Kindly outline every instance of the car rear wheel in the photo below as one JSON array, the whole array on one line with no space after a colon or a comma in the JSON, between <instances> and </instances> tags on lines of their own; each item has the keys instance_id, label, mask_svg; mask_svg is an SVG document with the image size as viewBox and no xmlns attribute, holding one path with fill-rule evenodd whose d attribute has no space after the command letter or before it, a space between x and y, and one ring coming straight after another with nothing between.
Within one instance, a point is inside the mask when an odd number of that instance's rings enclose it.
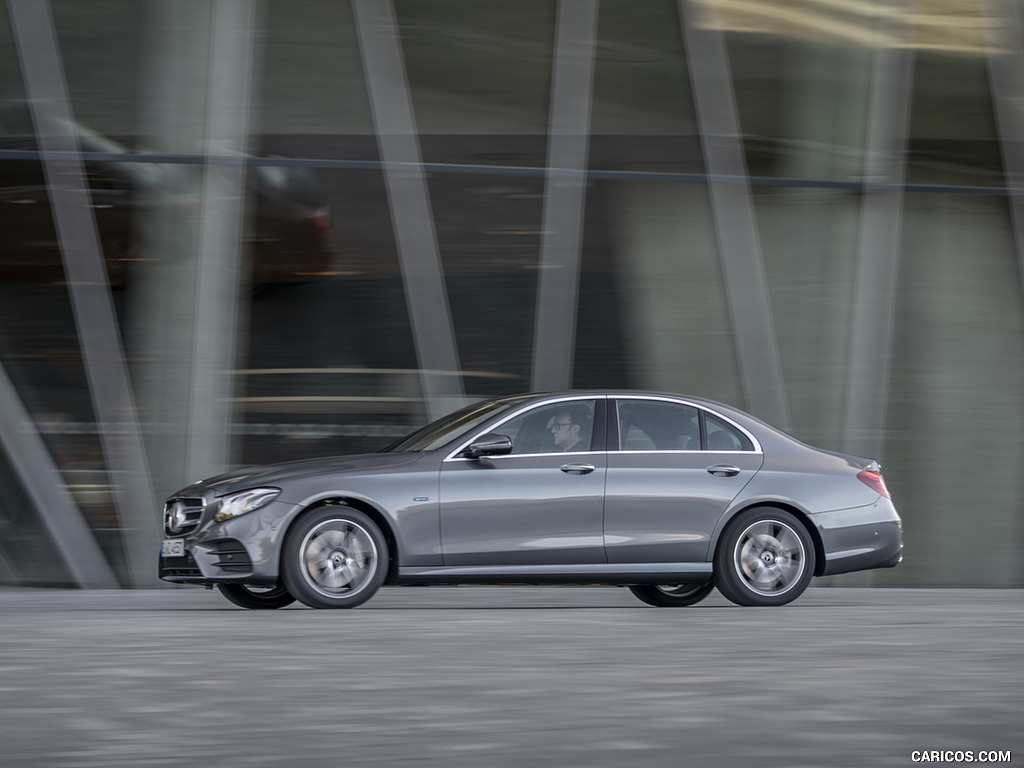
<instances>
[{"instance_id":1,"label":"car rear wheel","mask_svg":"<svg viewBox=\"0 0 1024 768\"><path fill-rule=\"evenodd\" d=\"M815 557L813 544L805 526L792 514L783 510L771 508L753 508L738 515L728 527L720 542L715 559L715 582L722 594L736 604L750 606L774 606L786 604L797 598L807 587L814 573Z\"/></svg>"},{"instance_id":2,"label":"car rear wheel","mask_svg":"<svg viewBox=\"0 0 1024 768\"><path fill-rule=\"evenodd\" d=\"M715 588L714 583L710 582L705 584L655 585L636 585L630 587L630 591L639 599L646 604L658 607L684 607L693 605L699 602L709 595Z\"/></svg>"},{"instance_id":3,"label":"car rear wheel","mask_svg":"<svg viewBox=\"0 0 1024 768\"><path fill-rule=\"evenodd\" d=\"M279 586L268 587L264 586L232 583L216 585L221 594L234 604L244 608L258 610L268 610L282 608L294 602L296 598L283 587Z\"/></svg>"},{"instance_id":4,"label":"car rear wheel","mask_svg":"<svg viewBox=\"0 0 1024 768\"><path fill-rule=\"evenodd\" d=\"M302 516L292 525L284 545L281 572L284 583L289 592L306 605L317 608L352 608L368 600L382 584L386 576L388 561L387 543L376 524L366 515L349 507L333 505L318 508Z\"/></svg>"}]
</instances>

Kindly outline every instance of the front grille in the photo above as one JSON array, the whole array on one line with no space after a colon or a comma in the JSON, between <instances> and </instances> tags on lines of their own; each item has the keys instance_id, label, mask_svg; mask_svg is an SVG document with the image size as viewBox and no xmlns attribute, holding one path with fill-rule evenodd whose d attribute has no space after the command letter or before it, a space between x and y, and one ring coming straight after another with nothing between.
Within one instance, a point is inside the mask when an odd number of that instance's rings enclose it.
<instances>
[{"instance_id":1,"label":"front grille","mask_svg":"<svg viewBox=\"0 0 1024 768\"><path fill-rule=\"evenodd\" d=\"M200 524L204 509L204 501L200 498L171 498L164 506L164 528L166 533L171 536L179 536L190 533L196 530Z\"/></svg>"},{"instance_id":2,"label":"front grille","mask_svg":"<svg viewBox=\"0 0 1024 768\"><path fill-rule=\"evenodd\" d=\"M252 561L244 547L239 541L232 539L225 539L216 542L213 552L218 558L213 564L225 570L247 572L252 569Z\"/></svg>"}]
</instances>

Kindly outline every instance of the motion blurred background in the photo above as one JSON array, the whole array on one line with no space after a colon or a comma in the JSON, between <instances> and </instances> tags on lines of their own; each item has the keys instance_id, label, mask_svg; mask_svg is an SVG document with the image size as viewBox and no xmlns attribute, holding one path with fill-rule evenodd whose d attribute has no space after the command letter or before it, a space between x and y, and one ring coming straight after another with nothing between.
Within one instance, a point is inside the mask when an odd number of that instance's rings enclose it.
<instances>
[{"instance_id":1,"label":"motion blurred background","mask_svg":"<svg viewBox=\"0 0 1024 768\"><path fill-rule=\"evenodd\" d=\"M627 386L706 396L740 406L815 445L879 458L905 524L906 560L898 569L831 579L834 584L1024 586L1024 55L1021 2L1005 0L126 0L0 0L0 336L0 584L100 587L155 586L162 499L182 485L236 466L374 449L470 400L532 390Z\"/></svg>"}]
</instances>

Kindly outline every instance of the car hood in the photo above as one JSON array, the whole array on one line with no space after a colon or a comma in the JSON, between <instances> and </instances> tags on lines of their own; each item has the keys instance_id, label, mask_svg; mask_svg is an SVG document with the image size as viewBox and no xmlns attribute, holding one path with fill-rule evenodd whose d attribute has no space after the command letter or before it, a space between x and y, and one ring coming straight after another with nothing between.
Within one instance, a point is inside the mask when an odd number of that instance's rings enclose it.
<instances>
[{"instance_id":1,"label":"car hood","mask_svg":"<svg viewBox=\"0 0 1024 768\"><path fill-rule=\"evenodd\" d=\"M243 468L199 481L179 491L175 496L199 495L211 492L218 496L255 487L276 486L298 478L321 474L333 474L342 472L376 470L395 467L417 461L422 454L410 453L380 453L346 456L327 457Z\"/></svg>"}]
</instances>

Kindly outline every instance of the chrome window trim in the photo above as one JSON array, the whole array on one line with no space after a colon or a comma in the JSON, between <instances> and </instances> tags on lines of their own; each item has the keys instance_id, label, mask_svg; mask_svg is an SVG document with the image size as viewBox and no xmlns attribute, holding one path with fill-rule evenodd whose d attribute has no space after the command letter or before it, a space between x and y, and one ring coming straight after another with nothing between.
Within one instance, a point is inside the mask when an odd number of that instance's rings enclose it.
<instances>
[{"instance_id":1,"label":"chrome window trim","mask_svg":"<svg viewBox=\"0 0 1024 768\"><path fill-rule=\"evenodd\" d=\"M607 455L607 451L570 451L568 452L551 452L497 455L485 457L491 461L498 461L522 458L553 457L590 456L598 455L603 456ZM445 459L443 463L454 462L469 462L478 460L465 457L453 456ZM748 455L750 452L741 452Z\"/></svg>"},{"instance_id":2,"label":"chrome window trim","mask_svg":"<svg viewBox=\"0 0 1024 768\"><path fill-rule=\"evenodd\" d=\"M474 461L478 460L457 456L464 450L478 437L493 432L506 422L529 410L565 402L583 401L585 400L598 402L609 398L608 394L581 394L557 397L527 404L507 415L485 431L474 433L472 437L462 443L444 459L442 463ZM606 451L594 451L547 452L539 453L510 454L488 457L490 459L494 459L522 457L588 455L599 454L604 455Z\"/></svg>"},{"instance_id":3,"label":"chrome window trim","mask_svg":"<svg viewBox=\"0 0 1024 768\"><path fill-rule=\"evenodd\" d=\"M606 452L610 454L622 455L627 454L635 454L639 455L656 453L661 454L728 454L749 456L750 455L763 455L763 452L759 450L748 451L726 450L703 450L681 449L651 449L647 450L637 449L629 449L627 450L611 450Z\"/></svg>"},{"instance_id":4,"label":"chrome window trim","mask_svg":"<svg viewBox=\"0 0 1024 768\"><path fill-rule=\"evenodd\" d=\"M759 441L751 432L735 421L710 407L682 398L642 394L634 395L623 394L610 396L615 406L615 412L610 417L615 418L618 428L618 407L619 401L628 400L647 400L687 406L695 408L705 413L709 413L730 425L746 436L754 447L753 451L719 450L702 449L696 450L668 449L635 450L609 449L607 453L623 454L628 453L646 454L655 453L663 454L667 453L736 454L740 455L763 454L763 449ZM618 436L621 445L621 435Z\"/></svg>"}]
</instances>

